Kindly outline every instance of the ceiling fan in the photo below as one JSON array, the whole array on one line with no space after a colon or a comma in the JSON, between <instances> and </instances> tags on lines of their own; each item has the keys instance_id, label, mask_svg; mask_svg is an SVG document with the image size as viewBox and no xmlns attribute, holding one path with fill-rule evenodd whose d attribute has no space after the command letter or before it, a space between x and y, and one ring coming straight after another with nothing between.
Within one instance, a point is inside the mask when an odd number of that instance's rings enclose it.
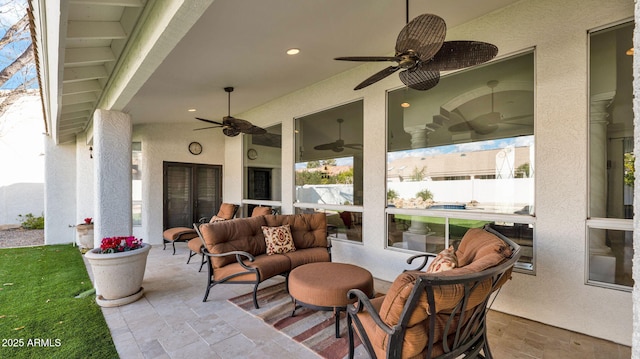
<instances>
[{"instance_id":1,"label":"ceiling fan","mask_svg":"<svg viewBox=\"0 0 640 359\"><path fill-rule=\"evenodd\" d=\"M423 91L430 89L438 84L440 77L440 71L460 69L483 63L492 59L498 54L497 46L488 43L476 41L444 41L446 34L446 23L441 17L431 14L421 14L409 22L408 0L407 0L406 19L407 24L400 32L397 38L395 48L395 56L362 56L338 57L334 60L369 62L383 62L387 61L396 62L397 65L390 66L374 74L356 86L353 90L359 90L385 78L399 70L400 80L410 88Z\"/></svg>"},{"instance_id":2,"label":"ceiling fan","mask_svg":"<svg viewBox=\"0 0 640 359\"><path fill-rule=\"evenodd\" d=\"M530 115L517 116L505 119L502 118L502 114L494 110L494 88L498 85L499 81L495 80L492 80L486 83L491 90L491 111L480 115L471 120L467 120L457 108L454 112L449 113L449 118L458 117L456 122L460 122L449 127L449 132L462 132L473 131L481 135L485 135L494 132L499 128L499 124L506 121L510 121L528 117L530 117ZM517 125L517 123L511 123ZM527 126L529 125L521 124Z\"/></svg>"},{"instance_id":3,"label":"ceiling fan","mask_svg":"<svg viewBox=\"0 0 640 359\"><path fill-rule=\"evenodd\" d=\"M264 134L268 131L260 127L253 125L248 121L232 117L230 114L230 96L234 89L233 87L225 87L224 89L228 94L228 116L223 117L222 122L215 121L196 117L196 119L202 121L216 125L208 127L195 129L195 130L199 130L215 128L222 128L224 135L231 137L237 136L241 133L256 135Z\"/></svg>"},{"instance_id":4,"label":"ceiling fan","mask_svg":"<svg viewBox=\"0 0 640 359\"><path fill-rule=\"evenodd\" d=\"M335 152L342 152L345 148L358 149L362 150L362 144L345 144L341 137L341 124L345 121L340 118L336 120L339 126L339 135L337 140L333 142L324 144L318 145L313 148L316 150L331 150Z\"/></svg>"}]
</instances>

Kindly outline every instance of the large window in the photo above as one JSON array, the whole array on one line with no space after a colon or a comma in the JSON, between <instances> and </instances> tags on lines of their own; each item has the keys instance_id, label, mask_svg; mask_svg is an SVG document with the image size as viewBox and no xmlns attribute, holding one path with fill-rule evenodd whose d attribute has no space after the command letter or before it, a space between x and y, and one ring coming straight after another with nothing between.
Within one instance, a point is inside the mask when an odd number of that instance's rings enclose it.
<instances>
[{"instance_id":1,"label":"large window","mask_svg":"<svg viewBox=\"0 0 640 359\"><path fill-rule=\"evenodd\" d=\"M535 176L534 143L534 52L530 51L519 55L442 77L439 84L429 91L419 91L403 88L388 92L388 146L387 161L388 247L425 251L436 251L449 244L454 244L468 228L489 224L524 245L520 268L533 269L534 261L534 180Z\"/></svg>"},{"instance_id":2,"label":"large window","mask_svg":"<svg viewBox=\"0 0 640 359\"><path fill-rule=\"evenodd\" d=\"M363 101L361 100L295 119L296 158L295 169L295 206L298 212L313 211L321 211L327 213L330 229L335 238L362 242L361 232L363 193Z\"/></svg>"},{"instance_id":3,"label":"large window","mask_svg":"<svg viewBox=\"0 0 640 359\"><path fill-rule=\"evenodd\" d=\"M589 216L587 223L588 250L587 255L588 268L585 275L588 283L630 290L633 285L631 274L633 251L632 241L633 233L633 185L635 173L634 162L632 91L633 33L634 23L627 23L590 33L590 54L589 83L590 87L589 148L590 177Z\"/></svg>"},{"instance_id":4,"label":"large window","mask_svg":"<svg viewBox=\"0 0 640 359\"><path fill-rule=\"evenodd\" d=\"M281 204L281 176L282 172L281 159L282 127L280 123L266 128L267 133L260 135L243 135L244 165L244 177L243 204L242 213L246 216L250 216L254 207L264 205L269 206L279 211Z\"/></svg>"}]
</instances>

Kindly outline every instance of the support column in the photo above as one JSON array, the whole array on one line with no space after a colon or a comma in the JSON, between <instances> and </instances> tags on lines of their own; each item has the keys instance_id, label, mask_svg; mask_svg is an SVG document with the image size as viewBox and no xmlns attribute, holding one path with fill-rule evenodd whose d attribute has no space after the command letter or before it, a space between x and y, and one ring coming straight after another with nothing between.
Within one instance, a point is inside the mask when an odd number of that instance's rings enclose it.
<instances>
[{"instance_id":1,"label":"support column","mask_svg":"<svg viewBox=\"0 0 640 359\"><path fill-rule=\"evenodd\" d=\"M132 125L130 116L122 112L102 110L97 110L94 114L94 141L93 145L95 206L94 245L99 248L102 238L107 237L132 235L132 223L131 218L132 214L131 201L132 192L131 157Z\"/></svg>"}]
</instances>

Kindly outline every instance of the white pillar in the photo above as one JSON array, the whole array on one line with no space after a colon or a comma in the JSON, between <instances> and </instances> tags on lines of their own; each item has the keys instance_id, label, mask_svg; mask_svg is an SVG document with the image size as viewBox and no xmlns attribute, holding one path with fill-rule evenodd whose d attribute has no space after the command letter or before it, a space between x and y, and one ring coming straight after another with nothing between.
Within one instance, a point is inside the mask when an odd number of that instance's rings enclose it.
<instances>
[{"instance_id":1,"label":"white pillar","mask_svg":"<svg viewBox=\"0 0 640 359\"><path fill-rule=\"evenodd\" d=\"M94 245L99 248L102 237L127 236L132 234L132 218L131 198L132 194L131 159L132 125L130 116L122 112L101 110L97 110L94 114L94 141L93 146L94 168L95 214L94 225L95 236Z\"/></svg>"}]
</instances>

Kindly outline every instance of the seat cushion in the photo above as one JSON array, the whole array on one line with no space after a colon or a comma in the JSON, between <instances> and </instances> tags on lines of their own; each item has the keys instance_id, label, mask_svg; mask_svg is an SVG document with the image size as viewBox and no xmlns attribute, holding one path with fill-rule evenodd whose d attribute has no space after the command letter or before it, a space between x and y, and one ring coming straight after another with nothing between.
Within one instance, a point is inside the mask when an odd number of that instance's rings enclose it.
<instances>
[{"instance_id":1,"label":"seat cushion","mask_svg":"<svg viewBox=\"0 0 640 359\"><path fill-rule=\"evenodd\" d=\"M260 280L263 281L267 279L286 272L289 270L290 264L289 259L283 255L278 254L270 256L262 255L255 257L255 262L243 261L247 266L257 269L260 275ZM214 280L221 280L224 278L237 273L245 272L248 271L239 264L236 262L214 270ZM256 281L257 277L253 272L248 274L239 276L230 280L231 282L238 281ZM235 259L235 255L231 257Z\"/></svg>"},{"instance_id":2,"label":"seat cushion","mask_svg":"<svg viewBox=\"0 0 640 359\"><path fill-rule=\"evenodd\" d=\"M198 237L197 233L194 228L182 227L173 227L175 228L170 228L164 231L163 232L163 238L169 241L187 241L193 238Z\"/></svg>"},{"instance_id":3,"label":"seat cushion","mask_svg":"<svg viewBox=\"0 0 640 359\"><path fill-rule=\"evenodd\" d=\"M328 250L325 248L308 248L306 249L298 249L294 252L290 252L283 254L290 260L292 269L305 264L319 262L330 262L330 256Z\"/></svg>"},{"instance_id":4,"label":"seat cushion","mask_svg":"<svg viewBox=\"0 0 640 359\"><path fill-rule=\"evenodd\" d=\"M189 240L187 244L188 248L195 253L201 253L201 249L203 245L202 242L203 241L199 238L195 238L190 240Z\"/></svg>"}]
</instances>

